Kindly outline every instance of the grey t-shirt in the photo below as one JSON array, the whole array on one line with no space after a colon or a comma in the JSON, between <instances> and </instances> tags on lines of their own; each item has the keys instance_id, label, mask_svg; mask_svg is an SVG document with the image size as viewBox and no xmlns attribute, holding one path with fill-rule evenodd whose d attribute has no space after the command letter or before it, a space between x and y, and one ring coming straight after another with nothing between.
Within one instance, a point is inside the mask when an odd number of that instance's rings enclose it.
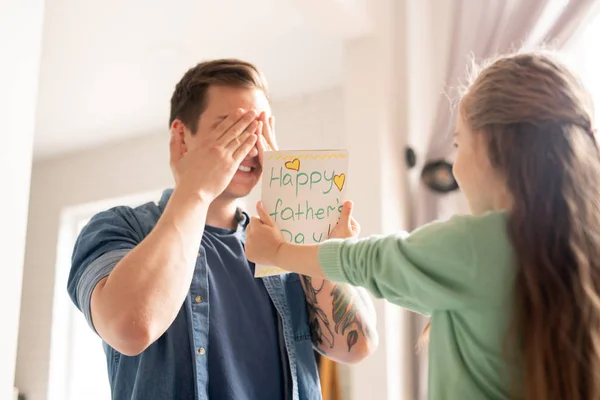
<instances>
[{"instance_id":1,"label":"grey t-shirt","mask_svg":"<svg viewBox=\"0 0 600 400\"><path fill-rule=\"evenodd\" d=\"M202 240L207 259L210 300L211 304L209 319L208 382L209 395L211 399L227 400L284 399L284 374L278 339L278 319L277 312L267 292L262 280L254 278L254 264L247 261L239 232L207 226Z\"/></svg>"}]
</instances>

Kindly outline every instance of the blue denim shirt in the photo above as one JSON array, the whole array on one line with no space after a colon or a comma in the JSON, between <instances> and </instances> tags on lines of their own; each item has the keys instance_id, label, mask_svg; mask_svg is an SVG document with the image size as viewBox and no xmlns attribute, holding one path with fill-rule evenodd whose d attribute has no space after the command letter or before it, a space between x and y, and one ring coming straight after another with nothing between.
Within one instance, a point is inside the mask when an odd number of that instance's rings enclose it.
<instances>
[{"instance_id":1,"label":"blue denim shirt","mask_svg":"<svg viewBox=\"0 0 600 400\"><path fill-rule=\"evenodd\" d=\"M208 321L210 310L210 297L228 295L224 293L208 293L208 281L207 262L204 249L200 244L196 266L189 293L175 320L165 334L138 356L130 357L121 354L104 343L110 383L114 399L141 399L145 400L186 399L208 400L208 370L206 354L209 348ZM68 284L68 292L73 302L84 314L91 328L95 331L90 310L91 294L97 283L109 274L119 261L148 235L160 217L173 190L166 190L158 204L148 203L136 208L118 207L96 214L82 231L76 242ZM279 343L272 344L281 348L285 369L286 399L301 400L321 399L321 390L308 321L305 298L298 274L290 274L261 278L279 315ZM181 368L182 359L192 359L192 368ZM242 220L238 229L245 240L245 224ZM233 331L231 335L248 334Z\"/></svg>"}]
</instances>

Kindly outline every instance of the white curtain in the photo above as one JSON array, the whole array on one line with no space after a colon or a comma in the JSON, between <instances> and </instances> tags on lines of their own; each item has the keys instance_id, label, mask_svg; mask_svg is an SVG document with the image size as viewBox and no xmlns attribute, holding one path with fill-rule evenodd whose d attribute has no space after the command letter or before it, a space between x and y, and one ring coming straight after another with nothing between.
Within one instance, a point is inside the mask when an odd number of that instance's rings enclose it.
<instances>
[{"instance_id":1,"label":"white curtain","mask_svg":"<svg viewBox=\"0 0 600 400\"><path fill-rule=\"evenodd\" d=\"M523 47L536 47L544 43L558 50L572 40L584 25L598 10L597 0L465 0L450 0L454 3L453 14L448 17L452 19L451 37L444 84L446 88L444 95L440 95L436 113L425 156L426 160L447 159L452 153L452 132L454 128L456 116L452 107L458 100L458 89L465 79L467 68L472 58L479 62L495 55L516 50ZM439 203L440 197L421 185L415 204L415 227L438 218ZM536 27L547 25L551 22L544 31L533 40L531 36Z\"/></svg>"},{"instance_id":2,"label":"white curtain","mask_svg":"<svg viewBox=\"0 0 600 400\"><path fill-rule=\"evenodd\" d=\"M458 102L458 89L466 77L467 68L471 60L480 61L496 55L524 48L537 47L543 44L555 49L560 49L576 37L580 30L598 11L598 0L447 0L452 1L451 24L447 63L445 67L444 93L440 94L432 128L428 136L428 144L424 156L426 161L449 159L452 153L452 133L455 126L456 115L452 107ZM431 191L420 182L413 203L413 228L432 221L440 217L440 201L444 197ZM426 353L419 356L419 398L426 399ZM424 326L424 319L416 317L415 326L418 331Z\"/></svg>"}]
</instances>

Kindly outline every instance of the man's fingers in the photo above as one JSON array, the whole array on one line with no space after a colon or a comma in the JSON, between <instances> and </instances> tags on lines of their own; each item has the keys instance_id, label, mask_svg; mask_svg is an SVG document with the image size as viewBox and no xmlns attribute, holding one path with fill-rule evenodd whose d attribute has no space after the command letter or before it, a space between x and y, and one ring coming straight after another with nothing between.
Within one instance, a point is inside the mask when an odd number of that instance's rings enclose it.
<instances>
[{"instance_id":1,"label":"man's fingers","mask_svg":"<svg viewBox=\"0 0 600 400\"><path fill-rule=\"evenodd\" d=\"M259 114L258 119L262 121L266 124L268 123L268 120L266 116L266 112L264 111L263 111Z\"/></svg>"},{"instance_id":2,"label":"man's fingers","mask_svg":"<svg viewBox=\"0 0 600 400\"><path fill-rule=\"evenodd\" d=\"M259 114L258 120L263 121L262 129L259 129L259 132L265 141L264 151L275 151L279 149L275 140L274 125L274 117L267 117L267 113L264 111Z\"/></svg>"},{"instance_id":3,"label":"man's fingers","mask_svg":"<svg viewBox=\"0 0 600 400\"><path fill-rule=\"evenodd\" d=\"M264 138L262 134L258 134L257 146L259 163L262 167L263 163L264 157L264 153L266 150L266 143ZM261 128L263 127L264 123L263 121L259 121L259 126L258 124L257 132L261 132Z\"/></svg>"},{"instance_id":4,"label":"man's fingers","mask_svg":"<svg viewBox=\"0 0 600 400\"><path fill-rule=\"evenodd\" d=\"M237 149L233 150L233 159L237 166L240 164L256 144L258 137L254 132L247 131L240 137L239 141L242 143L238 145Z\"/></svg>"},{"instance_id":5,"label":"man's fingers","mask_svg":"<svg viewBox=\"0 0 600 400\"><path fill-rule=\"evenodd\" d=\"M278 150L278 146L276 142L275 135L275 130L274 128L275 120L273 116L269 116L268 123L266 123L263 131L264 132L263 134L270 148L270 150L276 151Z\"/></svg>"},{"instance_id":6,"label":"man's fingers","mask_svg":"<svg viewBox=\"0 0 600 400\"><path fill-rule=\"evenodd\" d=\"M240 108L235 110L234 112L228 115L214 128L210 134L212 140L217 141L232 127L244 116L245 116L248 111Z\"/></svg>"},{"instance_id":7,"label":"man's fingers","mask_svg":"<svg viewBox=\"0 0 600 400\"><path fill-rule=\"evenodd\" d=\"M272 132L275 132L275 118L274 116L270 116L269 119L269 125Z\"/></svg>"},{"instance_id":8,"label":"man's fingers","mask_svg":"<svg viewBox=\"0 0 600 400\"><path fill-rule=\"evenodd\" d=\"M259 130L260 134L264 140L263 145L264 151L268 151L277 150L273 146L273 137L272 139L273 134L270 126L270 118L268 118L266 112L264 111L259 114L258 120L264 122Z\"/></svg>"},{"instance_id":9,"label":"man's fingers","mask_svg":"<svg viewBox=\"0 0 600 400\"><path fill-rule=\"evenodd\" d=\"M249 110L236 122L225 131L217 140L222 146L227 146L245 131L249 129L250 125L254 124L253 133L256 128L256 123L257 113L253 110Z\"/></svg>"},{"instance_id":10,"label":"man's fingers","mask_svg":"<svg viewBox=\"0 0 600 400\"><path fill-rule=\"evenodd\" d=\"M267 225L273 227L275 226L275 224L265 209L263 204L260 200L257 204L257 212L262 222Z\"/></svg>"},{"instance_id":11,"label":"man's fingers","mask_svg":"<svg viewBox=\"0 0 600 400\"><path fill-rule=\"evenodd\" d=\"M255 134L257 129L258 123L257 121L253 121L240 135L236 136L228 143L227 143L225 148L231 152L231 153L235 153L239 147L243 145L250 136Z\"/></svg>"},{"instance_id":12,"label":"man's fingers","mask_svg":"<svg viewBox=\"0 0 600 400\"><path fill-rule=\"evenodd\" d=\"M351 214L353 205L351 201L345 201L343 205L341 213L339 222L338 223L342 226L352 227L351 226L351 221L352 217Z\"/></svg>"},{"instance_id":13,"label":"man's fingers","mask_svg":"<svg viewBox=\"0 0 600 400\"><path fill-rule=\"evenodd\" d=\"M267 140L269 128L268 122L266 118L264 111L261 115L261 117L264 122L260 126L259 132L261 137L263 138L265 146L263 146L265 150L266 151L267 151L271 150L270 146Z\"/></svg>"}]
</instances>

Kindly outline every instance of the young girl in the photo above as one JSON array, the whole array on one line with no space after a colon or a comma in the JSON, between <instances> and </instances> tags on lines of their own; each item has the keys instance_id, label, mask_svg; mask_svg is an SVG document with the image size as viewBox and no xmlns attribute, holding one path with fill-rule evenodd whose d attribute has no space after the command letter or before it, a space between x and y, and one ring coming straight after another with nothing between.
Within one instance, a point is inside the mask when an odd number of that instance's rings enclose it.
<instances>
[{"instance_id":1,"label":"young girl","mask_svg":"<svg viewBox=\"0 0 600 400\"><path fill-rule=\"evenodd\" d=\"M545 53L527 53L500 58L481 71L470 84L460 103L455 139L457 149L454 174L469 203L473 216L456 216L447 221L429 224L408 235L400 234L362 239L331 240L318 245L296 245L287 243L259 203L259 218L254 218L248 227L246 250L250 260L310 276L319 277L365 287L373 293L403 307L431 316L429 394L431 399L475 400L482 399L575 400L600 399L600 158L593 130L591 101L579 81L560 63ZM347 208L340 223L350 223Z\"/></svg>"}]
</instances>

